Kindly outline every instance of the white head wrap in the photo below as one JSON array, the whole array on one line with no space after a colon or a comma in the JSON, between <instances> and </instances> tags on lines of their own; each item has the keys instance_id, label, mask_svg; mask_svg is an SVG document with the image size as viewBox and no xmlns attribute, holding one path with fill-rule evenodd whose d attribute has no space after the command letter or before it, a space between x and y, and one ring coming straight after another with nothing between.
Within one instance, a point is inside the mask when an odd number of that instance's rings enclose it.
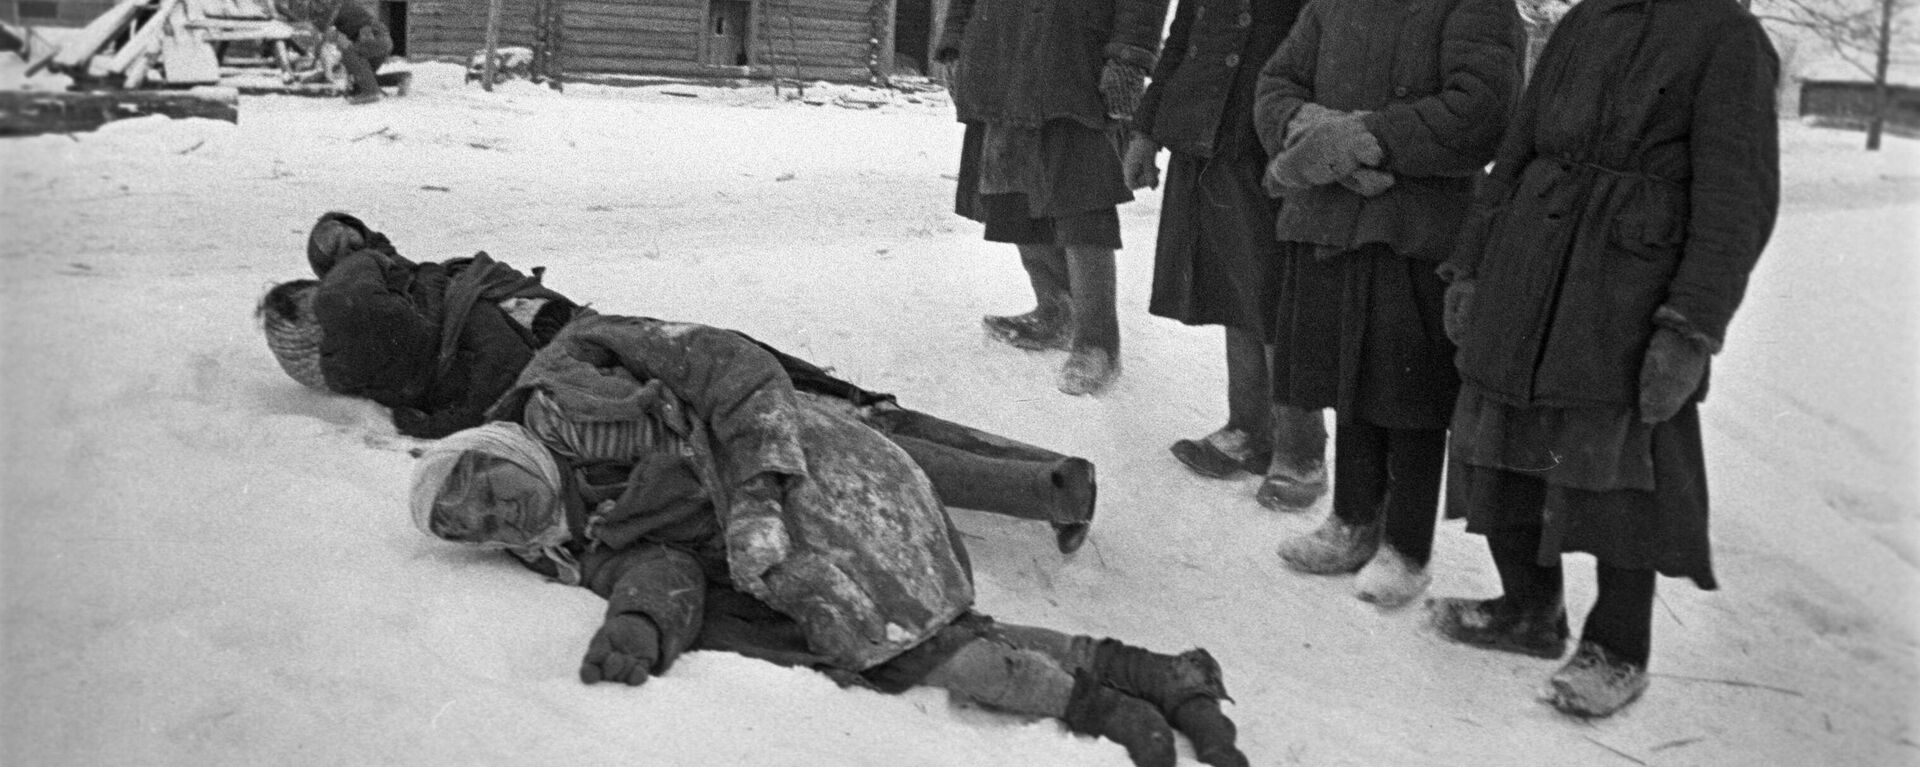
<instances>
[{"instance_id":1,"label":"white head wrap","mask_svg":"<svg viewBox=\"0 0 1920 767\"><path fill-rule=\"evenodd\" d=\"M543 557L552 560L559 569L559 580L571 584L579 583L581 575L578 563L564 547L571 537L562 501L564 485L557 463L544 445L521 425L509 422L492 422L448 435L426 449L416 461L410 492L410 509L417 528L432 536L431 518L435 503L460 457L470 451L476 451L508 461L539 477L549 490L552 507L546 510L550 524L523 545L512 545L502 542L471 542L475 545L493 548L506 548L530 563Z\"/></svg>"}]
</instances>

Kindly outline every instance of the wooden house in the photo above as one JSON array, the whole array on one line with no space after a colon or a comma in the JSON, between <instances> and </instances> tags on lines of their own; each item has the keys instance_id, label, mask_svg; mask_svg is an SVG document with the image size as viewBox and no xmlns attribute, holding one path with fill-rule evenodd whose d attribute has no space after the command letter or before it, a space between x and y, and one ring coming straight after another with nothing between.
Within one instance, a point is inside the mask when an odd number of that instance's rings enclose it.
<instances>
[{"instance_id":1,"label":"wooden house","mask_svg":"<svg viewBox=\"0 0 1920 767\"><path fill-rule=\"evenodd\" d=\"M562 24L560 60L566 72L772 78L858 82L899 74L924 74L948 0L550 0L559 8ZM483 47L488 0L388 0L383 3L399 49L407 56L464 59ZM533 46L534 0L502 0L500 45Z\"/></svg>"}]
</instances>

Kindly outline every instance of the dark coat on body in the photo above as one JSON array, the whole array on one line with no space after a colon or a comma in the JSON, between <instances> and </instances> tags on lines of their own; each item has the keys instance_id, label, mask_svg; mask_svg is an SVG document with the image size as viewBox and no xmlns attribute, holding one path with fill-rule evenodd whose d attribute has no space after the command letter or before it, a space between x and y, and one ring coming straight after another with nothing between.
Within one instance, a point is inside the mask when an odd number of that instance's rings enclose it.
<instances>
[{"instance_id":1,"label":"dark coat on body","mask_svg":"<svg viewBox=\"0 0 1920 767\"><path fill-rule=\"evenodd\" d=\"M319 284L314 297L314 313L322 328L321 369L330 391L366 398L393 409L396 428L411 437L436 438L482 423L485 410L509 389L538 346L578 308L569 299L539 284L540 269L529 277L480 253L473 257L417 264L400 256L385 238L347 214L330 213L322 218L334 218L362 231L368 246L344 255L308 253ZM548 299L549 303L534 322L541 334L515 323L497 303L512 297Z\"/></svg>"},{"instance_id":2,"label":"dark coat on body","mask_svg":"<svg viewBox=\"0 0 1920 767\"><path fill-rule=\"evenodd\" d=\"M1476 278L1478 288L1458 360L1463 379L1512 406L1634 406L1642 358L1661 306L1683 320L1679 329L1717 348L1773 227L1779 198L1777 120L1772 110L1779 65L1766 33L1752 16L1730 0L1589 0L1568 13L1542 55L1518 118L1508 133L1450 268Z\"/></svg>"},{"instance_id":3,"label":"dark coat on body","mask_svg":"<svg viewBox=\"0 0 1920 767\"><path fill-rule=\"evenodd\" d=\"M1154 67L1168 0L954 0L949 7L940 47L960 52L951 89L959 120L1036 127L1051 119L1071 119L1098 130L1111 124L1098 85L1107 60L1126 62L1148 71Z\"/></svg>"},{"instance_id":4,"label":"dark coat on body","mask_svg":"<svg viewBox=\"0 0 1920 767\"><path fill-rule=\"evenodd\" d=\"M1274 234L1280 202L1266 194L1260 181L1269 158L1252 120L1258 72L1294 23L1304 0L1182 0L1176 9L1166 45L1136 117L1135 128L1171 150L1157 238L1150 313L1192 324L1216 324L1265 334L1275 315L1283 247Z\"/></svg>"},{"instance_id":5,"label":"dark coat on body","mask_svg":"<svg viewBox=\"0 0 1920 767\"><path fill-rule=\"evenodd\" d=\"M1370 199L1335 183L1288 192L1276 229L1281 240L1344 248L1382 242L1399 254L1439 261L1449 255L1455 231L1469 206L1475 180L1492 157L1522 83L1523 30L1513 3L1508 0L1326 0L1307 4L1290 34L1261 71L1254 121L1270 154L1284 147L1288 123L1305 102L1341 111L1369 111L1363 122L1386 152L1382 168L1394 174L1395 185Z\"/></svg>"}]
</instances>

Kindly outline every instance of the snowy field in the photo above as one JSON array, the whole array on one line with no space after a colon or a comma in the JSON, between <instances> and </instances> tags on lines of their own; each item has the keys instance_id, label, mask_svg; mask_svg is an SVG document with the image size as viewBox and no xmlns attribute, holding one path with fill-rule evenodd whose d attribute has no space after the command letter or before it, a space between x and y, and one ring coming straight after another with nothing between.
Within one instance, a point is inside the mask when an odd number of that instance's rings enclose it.
<instances>
[{"instance_id":1,"label":"snowy field","mask_svg":"<svg viewBox=\"0 0 1920 767\"><path fill-rule=\"evenodd\" d=\"M1026 310L1031 299L1014 253L949 212L961 130L938 93L850 109L874 90L811 86L808 103L776 98L768 86L571 86L563 95L516 83L486 94L444 65L416 65L416 94L354 109L334 100L244 97L240 124L140 118L85 134L0 140L1 481L0 765L686 765L825 766L1126 765L1119 745L1069 736L1059 725L957 707L933 689L894 697L838 689L822 677L716 653L694 653L645 687L581 686L574 673L604 607L589 591L544 583L503 557L472 554L419 535L404 510L412 441L395 435L381 407L303 390L273 364L250 313L270 283L305 275L304 232L325 209L353 211L420 261L487 251L519 267L548 266L548 284L602 309L739 328L918 408L1092 458L1102 476L1101 510L1089 547L1065 560L1043 526L957 510L979 573L980 609L997 617L1175 650L1202 644L1223 661L1245 750L1256 765L1920 765L1920 488L1920 308L1920 143L1892 137L1881 154L1860 152L1861 136L1783 123L1784 208L1704 405L1721 592L1662 579L1650 692L1620 716L1593 724L1564 719L1532 698L1557 663L1459 648L1425 630L1419 607L1386 613L1351 597L1351 579L1297 576L1271 553L1280 538L1311 529L1326 510L1278 515L1253 503L1254 480L1205 481L1177 466L1165 445L1215 429L1225 413L1221 335L1146 315L1158 194L1124 207L1120 275L1125 377L1104 398L1069 398L1052 387L1060 359L984 342L978 316ZM1483 543L1450 521L1440 527L1432 594L1485 596L1498 589ZM1581 616L1594 596L1590 558L1570 558L1569 606Z\"/></svg>"}]
</instances>

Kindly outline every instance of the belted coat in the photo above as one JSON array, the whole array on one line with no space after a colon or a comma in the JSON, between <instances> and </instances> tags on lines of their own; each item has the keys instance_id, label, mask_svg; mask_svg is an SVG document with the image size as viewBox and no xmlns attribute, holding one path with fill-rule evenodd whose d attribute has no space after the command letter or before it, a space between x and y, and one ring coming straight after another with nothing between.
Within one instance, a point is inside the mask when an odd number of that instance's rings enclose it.
<instances>
[{"instance_id":1,"label":"belted coat","mask_svg":"<svg viewBox=\"0 0 1920 767\"><path fill-rule=\"evenodd\" d=\"M1777 120L1774 110L1779 61L1761 24L1733 0L1586 0L1566 15L1542 54L1518 116L1507 134L1447 269L1478 284L1457 359L1463 379L1508 405L1527 407L1632 407L1637 400L1640 363L1658 321L1718 349L1774 224L1779 198Z\"/></svg>"}]
</instances>

